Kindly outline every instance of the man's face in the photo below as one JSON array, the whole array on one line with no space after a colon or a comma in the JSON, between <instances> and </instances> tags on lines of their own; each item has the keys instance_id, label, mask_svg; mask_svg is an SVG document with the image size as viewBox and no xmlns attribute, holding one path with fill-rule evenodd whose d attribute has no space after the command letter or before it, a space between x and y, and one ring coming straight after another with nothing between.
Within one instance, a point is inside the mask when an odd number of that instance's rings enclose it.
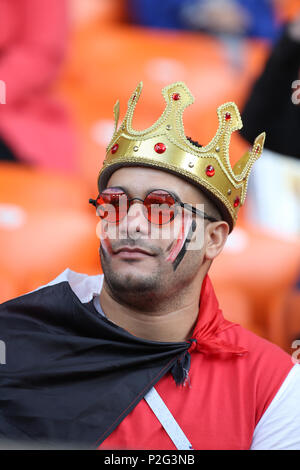
<instances>
[{"instance_id":1,"label":"man's face","mask_svg":"<svg viewBox=\"0 0 300 470\"><path fill-rule=\"evenodd\" d=\"M117 296L143 296L145 302L170 296L187 285L197 276L199 269L203 262L203 230L205 222L202 218L194 215L190 211L179 208L177 216L169 223L160 226L151 224L144 215L141 201L133 201L126 217L117 224L101 220L99 234L101 239L100 252L101 262L106 281L111 290ZM107 188L124 188L130 199L136 197L143 200L150 190L163 189L177 194L181 201L201 208L205 201L199 190L194 186L184 181L179 177L163 171L144 167L125 167L115 171L108 181ZM197 245L192 240L179 265L174 269L174 260L184 244L184 241L194 219L197 224L194 235L197 239ZM123 247L138 248L146 250L148 254L140 253L116 252Z\"/></svg>"}]
</instances>

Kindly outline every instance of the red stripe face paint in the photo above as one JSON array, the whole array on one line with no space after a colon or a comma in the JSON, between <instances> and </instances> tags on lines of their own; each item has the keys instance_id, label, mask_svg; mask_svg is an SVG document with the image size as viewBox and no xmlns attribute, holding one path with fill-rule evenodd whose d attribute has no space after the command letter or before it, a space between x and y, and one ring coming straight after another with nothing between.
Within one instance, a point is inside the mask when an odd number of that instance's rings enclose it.
<instances>
[{"instance_id":1,"label":"red stripe face paint","mask_svg":"<svg viewBox=\"0 0 300 470\"><path fill-rule=\"evenodd\" d=\"M104 250L107 254L112 255L113 252L110 240L108 235L106 231L107 223L104 227L104 223L100 222L97 227L97 234L100 240L101 245Z\"/></svg>"},{"instance_id":2,"label":"red stripe face paint","mask_svg":"<svg viewBox=\"0 0 300 470\"><path fill-rule=\"evenodd\" d=\"M181 228L176 241L173 246L169 254L166 259L166 261L169 261L173 263L181 249L184 243L186 237L184 235L184 226L185 226L184 222L184 218L182 215L182 219Z\"/></svg>"},{"instance_id":3,"label":"red stripe face paint","mask_svg":"<svg viewBox=\"0 0 300 470\"><path fill-rule=\"evenodd\" d=\"M186 221L183 213L182 218L181 228L178 237L165 261L171 262L174 270L175 271L177 267L182 260L186 252L187 245L190 241L192 233L196 230L196 221L189 218Z\"/></svg>"},{"instance_id":4,"label":"red stripe face paint","mask_svg":"<svg viewBox=\"0 0 300 470\"><path fill-rule=\"evenodd\" d=\"M100 239L101 243L101 244L104 249L108 254L112 255L113 252L110 241L107 236L106 238Z\"/></svg>"}]
</instances>

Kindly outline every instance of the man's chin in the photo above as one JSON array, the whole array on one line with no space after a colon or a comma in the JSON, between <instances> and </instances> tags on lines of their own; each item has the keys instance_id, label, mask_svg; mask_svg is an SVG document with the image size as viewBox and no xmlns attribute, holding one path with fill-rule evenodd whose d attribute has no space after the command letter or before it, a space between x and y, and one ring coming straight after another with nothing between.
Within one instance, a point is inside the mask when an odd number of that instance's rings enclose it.
<instances>
[{"instance_id":1,"label":"man's chin","mask_svg":"<svg viewBox=\"0 0 300 470\"><path fill-rule=\"evenodd\" d=\"M147 292L154 291L158 288L156 279L154 279L153 274L144 274L144 275L140 272L128 270L126 273L125 270L116 272L111 270L105 270L104 268L103 272L106 280L112 290L117 293L125 292L128 294L132 293L139 294L144 294Z\"/></svg>"}]
</instances>

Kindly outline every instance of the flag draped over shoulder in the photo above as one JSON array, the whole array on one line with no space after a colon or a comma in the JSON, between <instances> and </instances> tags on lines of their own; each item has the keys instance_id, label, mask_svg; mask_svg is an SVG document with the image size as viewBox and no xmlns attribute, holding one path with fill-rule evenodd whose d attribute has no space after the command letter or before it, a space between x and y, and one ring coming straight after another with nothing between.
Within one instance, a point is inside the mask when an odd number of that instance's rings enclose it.
<instances>
[{"instance_id":1,"label":"flag draped over shoulder","mask_svg":"<svg viewBox=\"0 0 300 470\"><path fill-rule=\"evenodd\" d=\"M167 372L171 372L177 385L183 383L189 368L191 351L207 354L223 352L238 355L245 354L242 348L218 341L218 332L230 326L219 310L210 281L207 276L202 287L198 322L192 340L180 342L160 342L144 340L134 336L88 308L79 299L66 281L47 286L31 293L6 302L0 306L0 338L6 345L6 364L0 364L0 438L23 442L42 442L86 445L93 447L99 446L147 393Z\"/></svg>"},{"instance_id":2,"label":"flag draped over shoulder","mask_svg":"<svg viewBox=\"0 0 300 470\"><path fill-rule=\"evenodd\" d=\"M129 413L148 391L173 365L177 358L191 345L187 342L165 343L148 341L135 337L84 306L72 291L67 281L6 302L0 306L0 335L6 346L6 364L0 365L0 437L20 441L27 440L92 444L104 440Z\"/></svg>"}]
</instances>

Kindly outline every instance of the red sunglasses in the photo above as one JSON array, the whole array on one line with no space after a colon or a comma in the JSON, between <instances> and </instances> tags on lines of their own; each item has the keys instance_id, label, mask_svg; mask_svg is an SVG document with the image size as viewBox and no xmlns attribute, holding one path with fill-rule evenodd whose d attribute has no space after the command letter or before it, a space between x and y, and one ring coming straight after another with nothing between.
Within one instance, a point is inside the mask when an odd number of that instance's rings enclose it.
<instances>
[{"instance_id":1,"label":"red sunglasses","mask_svg":"<svg viewBox=\"0 0 300 470\"><path fill-rule=\"evenodd\" d=\"M100 218L108 222L115 223L119 223L127 214L131 204L135 200L141 201L143 205L143 213L149 222L156 225L162 225L171 222L178 213L178 207L182 207L191 211L212 222L218 221L214 217L210 217L205 213L188 204L182 202L173 194L168 191L161 189L153 190L148 193L144 199L136 198L129 199L127 194L122 188L108 188L99 194L96 200L89 198L89 202L95 206L97 214Z\"/></svg>"}]
</instances>

